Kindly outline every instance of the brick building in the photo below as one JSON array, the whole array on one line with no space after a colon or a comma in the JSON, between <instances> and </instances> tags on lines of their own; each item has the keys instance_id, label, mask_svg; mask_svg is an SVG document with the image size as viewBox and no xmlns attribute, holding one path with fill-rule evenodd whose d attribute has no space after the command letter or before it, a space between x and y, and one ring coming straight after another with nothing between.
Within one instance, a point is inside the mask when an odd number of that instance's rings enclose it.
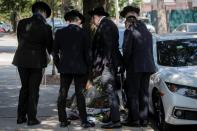
<instances>
[{"instance_id":1,"label":"brick building","mask_svg":"<svg viewBox=\"0 0 197 131\"><path fill-rule=\"evenodd\" d=\"M167 10L183 9L187 9L195 7L197 7L197 0L143 0L141 7L141 11L144 12L148 12L152 10L158 10L159 3L160 1L163 5L163 9L164 8Z\"/></svg>"}]
</instances>

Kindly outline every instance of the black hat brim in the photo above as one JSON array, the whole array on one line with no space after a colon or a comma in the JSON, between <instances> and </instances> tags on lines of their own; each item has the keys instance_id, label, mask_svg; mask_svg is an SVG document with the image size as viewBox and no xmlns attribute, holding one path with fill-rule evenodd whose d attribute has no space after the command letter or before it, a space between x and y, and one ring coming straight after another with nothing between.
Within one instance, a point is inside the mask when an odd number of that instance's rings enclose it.
<instances>
[{"instance_id":1,"label":"black hat brim","mask_svg":"<svg viewBox=\"0 0 197 131\"><path fill-rule=\"evenodd\" d=\"M137 7L130 6L126 6L126 8L125 6L121 12L120 11L120 16L125 17L126 16L128 12L134 12L139 15L140 11L141 10Z\"/></svg>"},{"instance_id":2,"label":"black hat brim","mask_svg":"<svg viewBox=\"0 0 197 131\"><path fill-rule=\"evenodd\" d=\"M82 21L80 22L83 23L85 22L85 17L79 12L75 10L73 10L69 12L64 15L64 17L65 21L69 21L71 17L80 17L78 18Z\"/></svg>"},{"instance_id":3,"label":"black hat brim","mask_svg":"<svg viewBox=\"0 0 197 131\"><path fill-rule=\"evenodd\" d=\"M36 11L36 9L42 9L46 11L46 16L47 18L50 17L51 13L51 9L48 4L47 4L44 2L39 1L39 2L34 3L32 6L32 12L35 13Z\"/></svg>"}]
</instances>

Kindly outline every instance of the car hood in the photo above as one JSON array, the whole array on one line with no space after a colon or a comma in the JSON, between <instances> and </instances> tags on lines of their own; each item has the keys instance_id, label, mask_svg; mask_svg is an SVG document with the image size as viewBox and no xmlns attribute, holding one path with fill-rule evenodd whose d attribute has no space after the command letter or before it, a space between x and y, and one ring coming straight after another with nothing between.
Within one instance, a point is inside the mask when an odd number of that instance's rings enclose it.
<instances>
[{"instance_id":1,"label":"car hood","mask_svg":"<svg viewBox=\"0 0 197 131\"><path fill-rule=\"evenodd\" d=\"M190 66L186 67L160 67L158 72L157 72L161 79L165 81L166 82L182 85L190 86L195 87L197 88L197 66Z\"/></svg>"}]
</instances>

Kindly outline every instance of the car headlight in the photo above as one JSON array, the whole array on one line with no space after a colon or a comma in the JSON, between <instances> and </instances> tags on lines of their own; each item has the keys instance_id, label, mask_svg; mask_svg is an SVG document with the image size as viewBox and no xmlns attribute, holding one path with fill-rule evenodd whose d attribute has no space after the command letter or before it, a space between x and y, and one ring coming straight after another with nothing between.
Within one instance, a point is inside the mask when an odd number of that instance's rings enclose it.
<instances>
[{"instance_id":1,"label":"car headlight","mask_svg":"<svg viewBox=\"0 0 197 131\"><path fill-rule=\"evenodd\" d=\"M179 94L184 96L193 98L197 99L197 88L192 87L188 86L180 85L175 84L166 82L166 84L169 90L174 93Z\"/></svg>"}]
</instances>

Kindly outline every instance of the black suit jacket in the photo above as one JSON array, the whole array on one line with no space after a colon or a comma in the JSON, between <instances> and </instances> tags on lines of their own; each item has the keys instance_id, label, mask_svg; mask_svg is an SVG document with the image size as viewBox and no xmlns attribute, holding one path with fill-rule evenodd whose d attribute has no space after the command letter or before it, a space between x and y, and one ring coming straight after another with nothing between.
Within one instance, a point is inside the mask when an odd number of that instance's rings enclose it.
<instances>
[{"instance_id":1,"label":"black suit jacket","mask_svg":"<svg viewBox=\"0 0 197 131\"><path fill-rule=\"evenodd\" d=\"M80 27L76 25L72 24L71 24L66 27L57 31L55 35L54 50L54 61L60 73L73 74L85 74L89 72L90 68L90 61L91 57L90 46L90 39L87 33Z\"/></svg>"},{"instance_id":2,"label":"black suit jacket","mask_svg":"<svg viewBox=\"0 0 197 131\"><path fill-rule=\"evenodd\" d=\"M122 58L121 54L119 50L119 36L118 29L114 22L105 17L101 20L100 24L97 29L95 34L94 37L92 45L93 55L93 73L98 73L98 74L102 72L105 65L106 65L112 68L110 69L115 69L119 66L122 66Z\"/></svg>"},{"instance_id":3,"label":"black suit jacket","mask_svg":"<svg viewBox=\"0 0 197 131\"><path fill-rule=\"evenodd\" d=\"M52 43L53 41L51 28L46 22L46 21L41 15L37 14L29 18L24 19L19 21L19 23L17 29L18 47L17 49L12 63L17 66L27 68L42 68L47 66L47 59L46 48L48 51L48 53L51 53L52 49Z\"/></svg>"},{"instance_id":4,"label":"black suit jacket","mask_svg":"<svg viewBox=\"0 0 197 131\"><path fill-rule=\"evenodd\" d=\"M129 71L134 72L147 72L154 73L155 71L155 66L153 56L153 50L152 35L148 30L145 25L140 21L138 21L136 25L137 26L133 26L128 29L126 29L124 34L123 53L123 57L125 65L126 68L129 73Z\"/></svg>"}]
</instances>

